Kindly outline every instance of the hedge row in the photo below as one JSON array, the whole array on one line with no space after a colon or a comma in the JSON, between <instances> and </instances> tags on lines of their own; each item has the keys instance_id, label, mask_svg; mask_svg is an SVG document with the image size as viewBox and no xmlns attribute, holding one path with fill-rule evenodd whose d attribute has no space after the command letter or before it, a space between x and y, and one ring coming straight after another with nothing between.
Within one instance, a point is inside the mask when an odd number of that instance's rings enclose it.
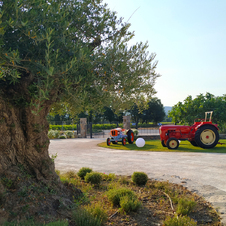
<instances>
[{"instance_id":1,"label":"hedge row","mask_svg":"<svg viewBox=\"0 0 226 226\"><path fill-rule=\"evenodd\" d=\"M50 125L49 128L51 130L77 130L77 125L75 124L73 125ZM93 124L92 127L92 129L98 130L107 129L105 130L110 129L116 128L117 125L116 124ZM119 127L123 127L123 125L121 124L118 125Z\"/></svg>"},{"instance_id":2,"label":"hedge row","mask_svg":"<svg viewBox=\"0 0 226 226\"><path fill-rule=\"evenodd\" d=\"M71 125L50 125L49 128L51 130L77 130L77 125L75 124ZM107 130L112 129L117 127L117 126L116 124L93 124L92 127L92 129L97 130ZM149 124L138 124L138 127L142 127L145 128L150 127L154 127L157 125ZM119 124L118 125L118 127L123 128L123 124L121 123ZM135 128L135 125L133 124L131 124L131 128Z\"/></svg>"}]
</instances>

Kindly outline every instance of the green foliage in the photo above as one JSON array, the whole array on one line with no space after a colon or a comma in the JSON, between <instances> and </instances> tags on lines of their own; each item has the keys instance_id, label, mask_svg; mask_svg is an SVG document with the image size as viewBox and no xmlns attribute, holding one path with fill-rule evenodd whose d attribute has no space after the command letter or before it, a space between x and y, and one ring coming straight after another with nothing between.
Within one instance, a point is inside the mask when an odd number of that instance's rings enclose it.
<instances>
[{"instance_id":1,"label":"green foliage","mask_svg":"<svg viewBox=\"0 0 226 226\"><path fill-rule=\"evenodd\" d=\"M59 138L60 134L60 132L56 130L50 130L49 129L48 134L49 139L55 139Z\"/></svg>"},{"instance_id":2,"label":"green foliage","mask_svg":"<svg viewBox=\"0 0 226 226\"><path fill-rule=\"evenodd\" d=\"M57 130L61 131L63 128L64 131L68 130L72 131L77 129L77 125L75 124L71 125L62 125L64 126L60 125L49 125L50 130Z\"/></svg>"},{"instance_id":3,"label":"green foliage","mask_svg":"<svg viewBox=\"0 0 226 226\"><path fill-rule=\"evenodd\" d=\"M96 184L94 185L99 185L102 179L102 177L100 173L96 172L89 172L91 173L87 173L84 178L87 183Z\"/></svg>"},{"instance_id":4,"label":"green foliage","mask_svg":"<svg viewBox=\"0 0 226 226\"><path fill-rule=\"evenodd\" d=\"M143 172L134 172L132 176L132 180L136 185L141 186L146 184L148 180L148 178L147 174L146 174Z\"/></svg>"},{"instance_id":5,"label":"green foliage","mask_svg":"<svg viewBox=\"0 0 226 226\"><path fill-rule=\"evenodd\" d=\"M136 129L132 129L133 133L134 131L134 136L138 136L139 131Z\"/></svg>"},{"instance_id":6,"label":"green foliage","mask_svg":"<svg viewBox=\"0 0 226 226\"><path fill-rule=\"evenodd\" d=\"M67 139L67 136L64 134L62 134L58 137L61 139Z\"/></svg>"},{"instance_id":7,"label":"green foliage","mask_svg":"<svg viewBox=\"0 0 226 226\"><path fill-rule=\"evenodd\" d=\"M120 199L124 196L128 196L132 198L132 197L136 198L136 197L135 193L131 190L126 188L112 188L114 189L110 189L107 193L107 196L110 202L115 206L120 205Z\"/></svg>"},{"instance_id":8,"label":"green foliage","mask_svg":"<svg viewBox=\"0 0 226 226\"><path fill-rule=\"evenodd\" d=\"M64 134L65 134L67 138L73 138L74 136L73 132L71 131L65 131Z\"/></svg>"},{"instance_id":9,"label":"green foliage","mask_svg":"<svg viewBox=\"0 0 226 226\"><path fill-rule=\"evenodd\" d=\"M176 215L172 218L168 217L164 222L164 226L196 226L197 224L197 222L196 222L192 219L187 216L176 216Z\"/></svg>"},{"instance_id":10,"label":"green foliage","mask_svg":"<svg viewBox=\"0 0 226 226\"><path fill-rule=\"evenodd\" d=\"M97 204L89 205L86 207L85 208L91 215L100 220L101 224L105 223L107 221L108 217L107 212L106 214L106 210L103 209L103 203L95 203Z\"/></svg>"},{"instance_id":11,"label":"green foliage","mask_svg":"<svg viewBox=\"0 0 226 226\"><path fill-rule=\"evenodd\" d=\"M54 162L58 155L57 152L55 155L51 155L51 161Z\"/></svg>"},{"instance_id":12,"label":"green foliage","mask_svg":"<svg viewBox=\"0 0 226 226\"><path fill-rule=\"evenodd\" d=\"M182 198L180 199L179 199L176 212L179 215L188 215L192 210L193 212L193 210L197 203L195 201Z\"/></svg>"},{"instance_id":13,"label":"green foliage","mask_svg":"<svg viewBox=\"0 0 226 226\"><path fill-rule=\"evenodd\" d=\"M82 179L84 179L87 173L91 173L92 171L92 169L87 167L83 167L78 171L77 175Z\"/></svg>"},{"instance_id":14,"label":"green foliage","mask_svg":"<svg viewBox=\"0 0 226 226\"><path fill-rule=\"evenodd\" d=\"M128 195L124 196L123 195L120 199L120 204L121 210L127 213L132 212L132 211L135 212L138 210L141 205L141 204L136 197Z\"/></svg>"},{"instance_id":15,"label":"green foliage","mask_svg":"<svg viewBox=\"0 0 226 226\"><path fill-rule=\"evenodd\" d=\"M117 176L113 173L108 174L102 173L101 176L102 174L102 179L106 181L113 181L116 177Z\"/></svg>"},{"instance_id":16,"label":"green foliage","mask_svg":"<svg viewBox=\"0 0 226 226\"><path fill-rule=\"evenodd\" d=\"M132 46L127 44L134 35L129 29L130 25L117 18L116 13L109 10L105 4L98 0L85 0L77 1L73 0L49 1L38 0L22 1L9 0L0 5L1 14L0 33L0 89L14 106L31 106L34 114L38 114L44 106L55 102L53 109L57 109L64 104L72 114L76 114L83 111L97 109L96 106L105 106L111 104L114 109L130 106L134 101L145 97L150 98L155 92L153 87L156 79L159 75L155 72L157 64L155 60L155 54L148 54L148 43L138 43ZM8 94L8 90L11 84L15 85ZM59 101L55 101L57 96Z\"/></svg>"},{"instance_id":17,"label":"green foliage","mask_svg":"<svg viewBox=\"0 0 226 226\"><path fill-rule=\"evenodd\" d=\"M81 209L78 209L73 213L72 220L77 223L75 224L78 226L101 226L101 219L99 219L99 218L92 215L92 213L91 213L85 209L79 208Z\"/></svg>"},{"instance_id":18,"label":"green foliage","mask_svg":"<svg viewBox=\"0 0 226 226\"><path fill-rule=\"evenodd\" d=\"M212 118L213 123L217 123L220 129L220 130L225 131L226 125L225 123L226 119L225 108L226 110L226 95L220 96L221 97L216 97L212 94L208 93L206 93L206 95L201 94L196 97L197 98L192 99L192 96L188 96L184 101L184 103L180 102L173 106L171 112L170 110L169 116L172 117L172 121L175 123L185 124L189 124L189 125L193 124L195 119L203 119L205 116L205 112L209 111L213 111L213 120Z\"/></svg>"},{"instance_id":19,"label":"green foliage","mask_svg":"<svg viewBox=\"0 0 226 226\"><path fill-rule=\"evenodd\" d=\"M158 122L160 122L164 119L165 115L164 107L160 99L156 98L152 98L148 103L148 107L142 113L141 117L142 121L147 123L148 122L154 122L155 126Z\"/></svg>"},{"instance_id":20,"label":"green foliage","mask_svg":"<svg viewBox=\"0 0 226 226\"><path fill-rule=\"evenodd\" d=\"M10 189L11 188L13 187L13 181L10 179L6 177L2 177L1 180L1 181L6 187Z\"/></svg>"}]
</instances>

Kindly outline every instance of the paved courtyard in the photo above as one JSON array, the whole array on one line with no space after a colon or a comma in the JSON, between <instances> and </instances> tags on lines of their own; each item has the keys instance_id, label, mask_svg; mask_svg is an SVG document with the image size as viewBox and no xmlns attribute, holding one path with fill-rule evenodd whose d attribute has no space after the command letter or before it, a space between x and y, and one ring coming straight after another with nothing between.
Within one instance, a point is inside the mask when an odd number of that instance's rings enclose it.
<instances>
[{"instance_id":1,"label":"paved courtyard","mask_svg":"<svg viewBox=\"0 0 226 226\"><path fill-rule=\"evenodd\" d=\"M211 202L216 209L221 213L222 221L226 226L226 154L212 153L202 153L156 152L130 151L107 149L99 147L96 145L101 142L105 142L105 139L58 139L50 141L49 155L57 155L55 162L56 169L62 171L67 171L72 170L77 171L82 167L89 167L96 171L106 173L114 173L120 175L131 175L135 171L141 171L147 173L149 177L159 180L167 180L171 182L181 184L187 187L192 191L202 195L207 201Z\"/></svg>"}]
</instances>

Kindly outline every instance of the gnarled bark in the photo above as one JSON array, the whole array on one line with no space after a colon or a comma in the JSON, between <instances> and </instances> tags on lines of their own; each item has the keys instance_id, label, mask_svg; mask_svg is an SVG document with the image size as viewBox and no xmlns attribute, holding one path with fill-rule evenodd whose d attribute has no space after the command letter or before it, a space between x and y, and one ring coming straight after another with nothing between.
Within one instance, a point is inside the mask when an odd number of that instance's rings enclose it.
<instances>
[{"instance_id":1,"label":"gnarled bark","mask_svg":"<svg viewBox=\"0 0 226 226\"><path fill-rule=\"evenodd\" d=\"M49 140L47 135L48 131L48 123L46 119L47 113L48 115L49 106L43 107L43 109L36 115L31 112L33 108L29 107L12 106L9 102L6 102L0 95L0 170L1 174L5 174L14 172L18 171L18 167L23 166L24 169L32 175L34 175L37 179L47 183L52 180L56 180L58 177L55 173L54 164L48 154Z\"/></svg>"},{"instance_id":2,"label":"gnarled bark","mask_svg":"<svg viewBox=\"0 0 226 226\"><path fill-rule=\"evenodd\" d=\"M6 220L8 221L15 220L20 221L31 217L40 222L46 222L45 216L49 215L49 221L53 221L60 218L70 218L70 212L67 208L73 206L73 199L81 195L81 191L73 187L69 184L63 185L55 171L54 163L51 159L48 152L49 143L48 134L49 125L46 119L51 104L50 99L44 104L38 114L34 114L35 108L30 105L26 107L26 104L19 105L13 103L12 99L5 98L4 94L0 90L0 208L4 206L4 210L0 214L0 224Z\"/></svg>"}]
</instances>

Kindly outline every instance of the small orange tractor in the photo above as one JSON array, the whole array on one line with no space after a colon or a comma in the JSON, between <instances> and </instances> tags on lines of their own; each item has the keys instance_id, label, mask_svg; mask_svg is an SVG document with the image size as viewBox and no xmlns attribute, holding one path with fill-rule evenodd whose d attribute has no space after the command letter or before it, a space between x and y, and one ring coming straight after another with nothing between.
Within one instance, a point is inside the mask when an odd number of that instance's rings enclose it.
<instances>
[{"instance_id":1,"label":"small orange tractor","mask_svg":"<svg viewBox=\"0 0 226 226\"><path fill-rule=\"evenodd\" d=\"M179 145L179 140L187 140L194 146L198 146L202 148L213 148L217 145L219 140L219 136L217 124L212 124L212 113L214 112L210 111L212 112L205 112L205 119L197 119L195 120L193 125L192 126L170 125L162 125L159 129L160 136L161 142L163 147L168 147L168 149L177 149Z\"/></svg>"},{"instance_id":2,"label":"small orange tractor","mask_svg":"<svg viewBox=\"0 0 226 226\"><path fill-rule=\"evenodd\" d=\"M127 140L129 144L133 144L134 140L134 133L130 128L125 134L125 129L117 128L110 130L110 138L107 138L107 142L106 140L108 147L111 143L113 144L117 144L118 142L122 142L122 145L125 145L126 144L126 140Z\"/></svg>"}]
</instances>

